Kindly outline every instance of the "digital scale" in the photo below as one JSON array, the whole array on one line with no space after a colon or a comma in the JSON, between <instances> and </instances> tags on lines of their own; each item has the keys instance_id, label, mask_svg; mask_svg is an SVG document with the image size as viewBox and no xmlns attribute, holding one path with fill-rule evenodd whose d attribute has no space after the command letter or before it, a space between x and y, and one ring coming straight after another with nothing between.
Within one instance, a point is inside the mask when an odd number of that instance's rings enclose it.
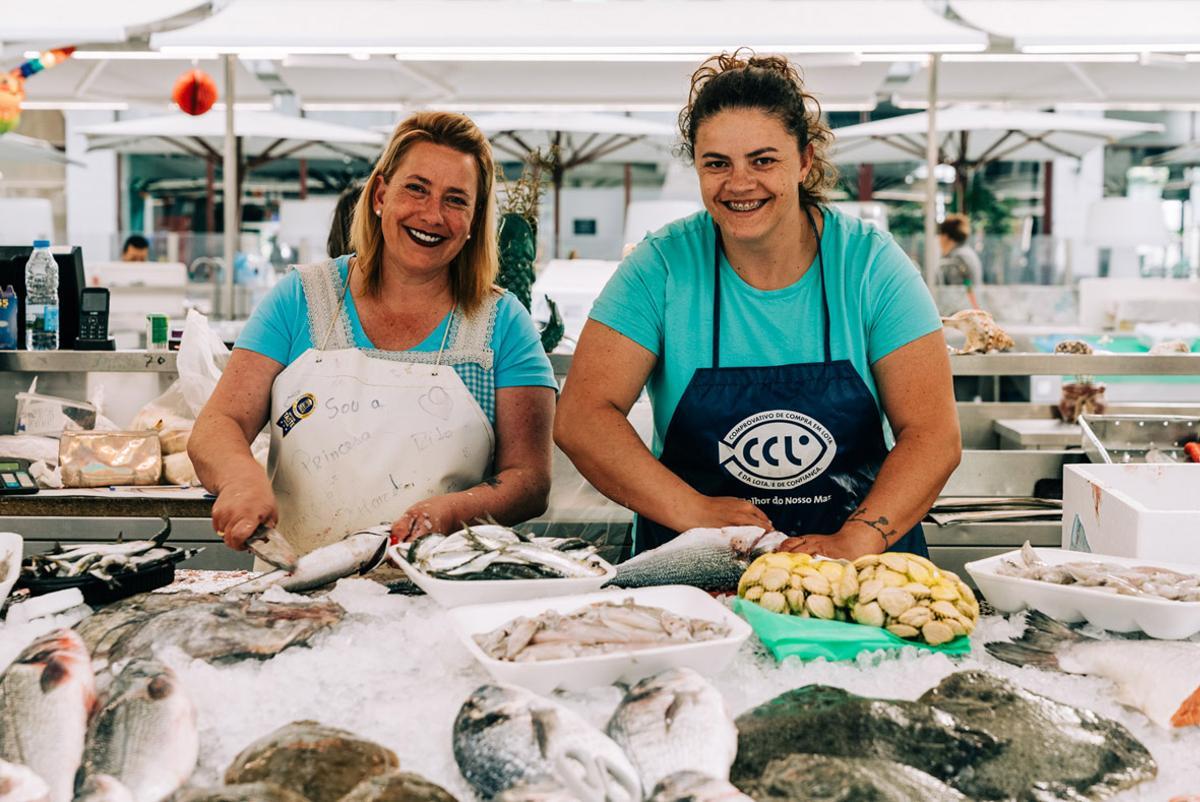
<instances>
[{"instance_id":1,"label":"digital scale","mask_svg":"<svg viewBox=\"0 0 1200 802\"><path fill-rule=\"evenodd\" d=\"M0 458L0 496L9 495L25 495L37 493L38 488L36 483L28 472L30 461L16 458Z\"/></svg>"}]
</instances>

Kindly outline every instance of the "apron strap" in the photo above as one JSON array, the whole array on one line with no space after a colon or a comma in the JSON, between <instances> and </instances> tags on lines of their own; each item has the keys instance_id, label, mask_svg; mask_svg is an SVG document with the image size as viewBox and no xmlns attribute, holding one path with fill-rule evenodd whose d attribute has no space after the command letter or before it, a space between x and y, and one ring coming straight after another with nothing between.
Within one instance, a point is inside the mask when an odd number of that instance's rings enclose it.
<instances>
[{"instance_id":1,"label":"apron strap","mask_svg":"<svg viewBox=\"0 0 1200 802\"><path fill-rule=\"evenodd\" d=\"M817 227L812 213L808 205L802 205L805 215L817 241L817 251L818 273L821 284L823 319L823 334L824 362L831 363L831 325L826 284L824 277L823 238ZM720 259L723 247L723 241L721 232L714 219L713 225L715 234L714 263L713 341L712 346L712 368L720 368L720 358L721 282Z\"/></svg>"},{"instance_id":2,"label":"apron strap","mask_svg":"<svg viewBox=\"0 0 1200 802\"><path fill-rule=\"evenodd\" d=\"M336 260L329 259L323 262L297 266L296 269L300 275L303 292L308 306L308 316L309 334L315 350L336 350L354 347L349 319L342 306L340 299L344 292L344 286L340 279Z\"/></svg>"}]
</instances>

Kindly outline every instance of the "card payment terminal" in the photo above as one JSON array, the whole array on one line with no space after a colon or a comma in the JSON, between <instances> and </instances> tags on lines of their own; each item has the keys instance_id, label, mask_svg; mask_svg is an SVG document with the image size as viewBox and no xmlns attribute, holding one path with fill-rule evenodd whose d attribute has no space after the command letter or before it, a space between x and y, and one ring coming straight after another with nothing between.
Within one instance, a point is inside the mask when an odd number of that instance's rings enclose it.
<instances>
[{"instance_id":1,"label":"card payment terminal","mask_svg":"<svg viewBox=\"0 0 1200 802\"><path fill-rule=\"evenodd\" d=\"M30 463L28 460L13 458L0 458L0 496L7 495L23 495L38 493L38 486L28 471Z\"/></svg>"}]
</instances>

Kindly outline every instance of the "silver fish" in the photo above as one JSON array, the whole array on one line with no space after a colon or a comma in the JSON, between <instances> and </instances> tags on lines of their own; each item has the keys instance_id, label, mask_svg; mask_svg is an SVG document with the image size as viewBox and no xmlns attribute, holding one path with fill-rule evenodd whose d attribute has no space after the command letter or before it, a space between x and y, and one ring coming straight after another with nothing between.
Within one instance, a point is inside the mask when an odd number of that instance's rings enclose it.
<instances>
[{"instance_id":1,"label":"silver fish","mask_svg":"<svg viewBox=\"0 0 1200 802\"><path fill-rule=\"evenodd\" d=\"M453 752L462 775L487 800L506 790L521 785L551 784L565 787L581 802L636 802L642 798L637 772L618 745L571 710L527 690L513 686L487 685L478 688L461 706L453 727Z\"/></svg>"},{"instance_id":2,"label":"silver fish","mask_svg":"<svg viewBox=\"0 0 1200 802\"><path fill-rule=\"evenodd\" d=\"M4 802L50 802L50 791L45 782L36 774L26 766L6 761L0 759L0 799Z\"/></svg>"},{"instance_id":3,"label":"silver fish","mask_svg":"<svg viewBox=\"0 0 1200 802\"><path fill-rule=\"evenodd\" d=\"M466 528L447 536L433 534L418 539L402 553L409 564L431 576L439 579L494 580L525 578L579 578L604 576L609 566L597 553L594 545L578 538L534 538L499 525L481 525Z\"/></svg>"},{"instance_id":4,"label":"silver fish","mask_svg":"<svg viewBox=\"0 0 1200 802\"><path fill-rule=\"evenodd\" d=\"M716 778L697 771L683 771L668 776L657 784L646 802L755 802L752 798L746 795L726 780Z\"/></svg>"},{"instance_id":5,"label":"silver fish","mask_svg":"<svg viewBox=\"0 0 1200 802\"><path fill-rule=\"evenodd\" d=\"M99 774L89 776L80 787L74 802L136 802L135 797L125 785L110 775Z\"/></svg>"},{"instance_id":6,"label":"silver fish","mask_svg":"<svg viewBox=\"0 0 1200 802\"><path fill-rule=\"evenodd\" d=\"M629 756L639 774L644 789L652 789L667 776L686 770L694 770L722 780L728 779L730 767L736 757L738 733L720 692L699 673L689 668L673 668L642 680L629 690L608 723L607 733Z\"/></svg>"},{"instance_id":7,"label":"silver fish","mask_svg":"<svg viewBox=\"0 0 1200 802\"><path fill-rule=\"evenodd\" d=\"M0 759L24 765L45 781L50 790L50 802L70 802L73 796L75 775L82 757L89 715L95 704L95 680L85 644L73 630L60 629L40 637L22 651L0 678Z\"/></svg>"},{"instance_id":8,"label":"silver fish","mask_svg":"<svg viewBox=\"0 0 1200 802\"><path fill-rule=\"evenodd\" d=\"M617 575L611 584L620 587L639 587L674 584L691 585L705 590L720 591L736 588L741 575L756 556L773 550L788 536L779 532L766 532L760 527L699 528L686 531L660 547L644 552L617 566Z\"/></svg>"},{"instance_id":9,"label":"silver fish","mask_svg":"<svg viewBox=\"0 0 1200 802\"><path fill-rule=\"evenodd\" d=\"M271 587L278 586L287 591L296 592L318 588L350 575L364 573L377 566L383 558L390 534L390 527L378 526L351 534L343 540L317 549L297 559L295 572L275 570L234 586L228 591L239 594L250 594L262 592Z\"/></svg>"},{"instance_id":10,"label":"silver fish","mask_svg":"<svg viewBox=\"0 0 1200 802\"><path fill-rule=\"evenodd\" d=\"M183 692L170 668L154 660L136 659L128 663L107 690L90 726L83 762L85 776L110 775L126 786L137 802L159 802L183 785L196 767L199 749L195 710L190 700Z\"/></svg>"},{"instance_id":11,"label":"silver fish","mask_svg":"<svg viewBox=\"0 0 1200 802\"><path fill-rule=\"evenodd\" d=\"M275 567L289 572L295 571L298 556L290 543L278 530L265 526L260 526L245 542L246 548L259 558Z\"/></svg>"}]
</instances>

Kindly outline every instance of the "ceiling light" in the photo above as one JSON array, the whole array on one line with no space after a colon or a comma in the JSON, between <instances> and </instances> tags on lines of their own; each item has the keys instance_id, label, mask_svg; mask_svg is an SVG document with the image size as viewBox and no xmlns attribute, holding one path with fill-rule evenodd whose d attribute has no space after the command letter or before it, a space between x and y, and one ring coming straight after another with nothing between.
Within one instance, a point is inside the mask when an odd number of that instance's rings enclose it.
<instances>
[{"instance_id":1,"label":"ceiling light","mask_svg":"<svg viewBox=\"0 0 1200 802\"><path fill-rule=\"evenodd\" d=\"M1025 53L988 53L966 54L947 54L940 57L943 62L983 63L988 62L1039 63L1056 62L1079 63L1136 63L1140 57L1134 53Z\"/></svg>"},{"instance_id":2,"label":"ceiling light","mask_svg":"<svg viewBox=\"0 0 1200 802\"><path fill-rule=\"evenodd\" d=\"M1170 42L1172 43L1106 44L1065 44L1025 45L1020 48L1024 53L1128 53L1200 51L1200 43Z\"/></svg>"},{"instance_id":3,"label":"ceiling light","mask_svg":"<svg viewBox=\"0 0 1200 802\"><path fill-rule=\"evenodd\" d=\"M61 111L92 110L126 111L131 106L126 102L96 101L62 100L25 100L20 103L23 110L56 110Z\"/></svg>"},{"instance_id":4,"label":"ceiling light","mask_svg":"<svg viewBox=\"0 0 1200 802\"><path fill-rule=\"evenodd\" d=\"M151 61L195 59L200 60L214 60L218 58L218 54L210 49L205 50L197 50L185 56L168 53L161 51L133 50L76 50L72 56L75 60L142 60Z\"/></svg>"}]
</instances>

